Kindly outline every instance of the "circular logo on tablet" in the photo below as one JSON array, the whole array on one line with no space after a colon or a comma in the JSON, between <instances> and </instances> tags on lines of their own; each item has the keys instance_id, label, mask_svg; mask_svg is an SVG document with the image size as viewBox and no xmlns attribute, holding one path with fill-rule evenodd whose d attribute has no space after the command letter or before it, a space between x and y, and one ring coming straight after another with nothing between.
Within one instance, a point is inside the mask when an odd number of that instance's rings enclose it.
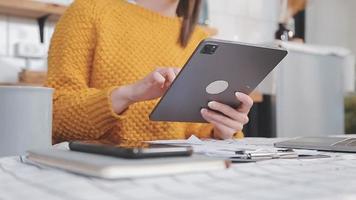
<instances>
[{"instance_id":1,"label":"circular logo on tablet","mask_svg":"<svg viewBox=\"0 0 356 200\"><path fill-rule=\"evenodd\" d=\"M222 80L219 80L215 81L209 84L206 88L206 92L209 94L217 94L221 93L227 89L229 85L227 81Z\"/></svg>"}]
</instances>

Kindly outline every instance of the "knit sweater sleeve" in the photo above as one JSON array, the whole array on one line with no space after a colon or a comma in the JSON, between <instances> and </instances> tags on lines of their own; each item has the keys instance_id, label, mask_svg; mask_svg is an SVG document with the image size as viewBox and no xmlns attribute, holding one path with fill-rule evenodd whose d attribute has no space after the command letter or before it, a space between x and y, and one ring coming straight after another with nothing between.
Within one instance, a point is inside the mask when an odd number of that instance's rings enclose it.
<instances>
[{"instance_id":1,"label":"knit sweater sleeve","mask_svg":"<svg viewBox=\"0 0 356 200\"><path fill-rule=\"evenodd\" d=\"M51 43L48 60L48 77L46 86L55 88L53 116L53 138L57 141L80 139L97 139L115 126L115 123L123 117L118 115L113 112L110 98L111 91L115 88L98 89L94 88L90 88L90 77L94 54L96 39L96 25L98 18L100 9L94 5L93 0L77 0L68 9L57 25Z\"/></svg>"}]
</instances>

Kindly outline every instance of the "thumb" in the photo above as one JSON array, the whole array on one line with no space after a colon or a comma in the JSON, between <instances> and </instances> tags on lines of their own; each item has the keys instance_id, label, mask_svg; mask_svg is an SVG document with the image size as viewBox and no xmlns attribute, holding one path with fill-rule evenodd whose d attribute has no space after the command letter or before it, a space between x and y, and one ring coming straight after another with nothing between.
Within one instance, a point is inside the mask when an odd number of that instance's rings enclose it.
<instances>
[{"instance_id":1,"label":"thumb","mask_svg":"<svg viewBox=\"0 0 356 200\"><path fill-rule=\"evenodd\" d=\"M157 84L161 86L163 89L164 85L165 81L166 81L164 77L158 72L153 72L152 76L153 80L152 79L153 84Z\"/></svg>"}]
</instances>

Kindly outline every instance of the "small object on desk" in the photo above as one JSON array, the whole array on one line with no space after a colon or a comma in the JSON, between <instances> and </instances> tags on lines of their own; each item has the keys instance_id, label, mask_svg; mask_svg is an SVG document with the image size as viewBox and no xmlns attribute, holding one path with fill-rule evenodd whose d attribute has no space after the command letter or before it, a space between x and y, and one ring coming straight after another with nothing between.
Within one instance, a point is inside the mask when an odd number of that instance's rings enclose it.
<instances>
[{"instance_id":1,"label":"small object on desk","mask_svg":"<svg viewBox=\"0 0 356 200\"><path fill-rule=\"evenodd\" d=\"M281 151L277 150L277 152L272 152L264 151L266 152L258 151L251 152L238 151L236 152L236 156L232 157L235 158L239 156L241 156L238 158L251 159L259 160L262 159L267 159L286 158L296 158L298 157L298 153L291 150L285 151Z\"/></svg>"},{"instance_id":2,"label":"small object on desk","mask_svg":"<svg viewBox=\"0 0 356 200\"><path fill-rule=\"evenodd\" d=\"M315 155L299 155L298 159L316 159L325 158L329 158L332 156L327 155L319 154Z\"/></svg>"},{"instance_id":3,"label":"small object on desk","mask_svg":"<svg viewBox=\"0 0 356 200\"><path fill-rule=\"evenodd\" d=\"M313 152L304 151L303 153L299 152L289 149L286 150L279 150L278 149L276 153L267 152L261 153L263 152L247 153L243 153L243 151L237 153L237 155L229 158L232 163L245 163L254 162L273 159L315 159L324 158L328 158L331 156L320 154L316 154Z\"/></svg>"}]
</instances>

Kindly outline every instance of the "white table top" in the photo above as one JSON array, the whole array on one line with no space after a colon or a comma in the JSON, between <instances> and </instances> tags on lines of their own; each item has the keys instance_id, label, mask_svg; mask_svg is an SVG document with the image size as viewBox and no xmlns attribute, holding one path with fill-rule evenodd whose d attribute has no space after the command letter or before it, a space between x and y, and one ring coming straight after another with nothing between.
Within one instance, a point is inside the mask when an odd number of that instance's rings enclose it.
<instances>
[{"instance_id":1,"label":"white table top","mask_svg":"<svg viewBox=\"0 0 356 200\"><path fill-rule=\"evenodd\" d=\"M42 168L22 163L19 157L0 158L0 200L15 199L24 199L28 200L37 199L104 199L146 199L185 199L189 198L206 200L211 199L287 199L356 199L356 154L327 153L331 158L301 160L297 159L277 159L245 164L235 164L230 169L205 173L186 174L138 179L129 179L112 181L85 177L54 169ZM277 139L244 139L243 141L248 147L265 146L271 146Z\"/></svg>"}]
</instances>

